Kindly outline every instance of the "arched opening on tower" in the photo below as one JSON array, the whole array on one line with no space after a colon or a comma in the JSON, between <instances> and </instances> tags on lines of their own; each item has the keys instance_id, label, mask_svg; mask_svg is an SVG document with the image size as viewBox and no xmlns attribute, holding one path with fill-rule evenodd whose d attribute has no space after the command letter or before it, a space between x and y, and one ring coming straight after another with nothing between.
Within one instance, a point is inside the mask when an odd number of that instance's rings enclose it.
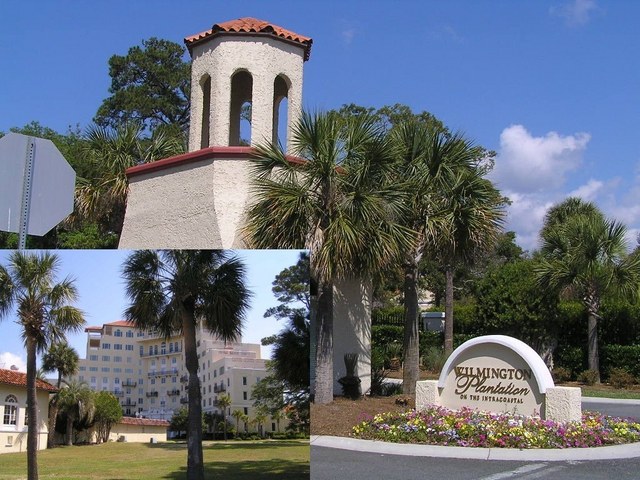
<instances>
[{"instance_id":1,"label":"arched opening on tower","mask_svg":"<svg viewBox=\"0 0 640 480\"><path fill-rule=\"evenodd\" d=\"M207 148L210 144L210 122L211 100L211 77L208 75L204 75L201 80L200 83L202 91L202 102L201 135L201 142L200 148Z\"/></svg>"},{"instance_id":2,"label":"arched opening on tower","mask_svg":"<svg viewBox=\"0 0 640 480\"><path fill-rule=\"evenodd\" d=\"M274 81L273 115L272 136L272 140L274 144L280 144L285 152L287 151L287 134L289 122L288 99L288 94L290 86L290 81L282 75L278 75Z\"/></svg>"},{"instance_id":3,"label":"arched opening on tower","mask_svg":"<svg viewBox=\"0 0 640 480\"><path fill-rule=\"evenodd\" d=\"M251 111L252 101L253 79L251 75L248 71L242 70L235 73L231 80L231 94L230 113L229 136L229 146L238 146L251 143Z\"/></svg>"}]
</instances>

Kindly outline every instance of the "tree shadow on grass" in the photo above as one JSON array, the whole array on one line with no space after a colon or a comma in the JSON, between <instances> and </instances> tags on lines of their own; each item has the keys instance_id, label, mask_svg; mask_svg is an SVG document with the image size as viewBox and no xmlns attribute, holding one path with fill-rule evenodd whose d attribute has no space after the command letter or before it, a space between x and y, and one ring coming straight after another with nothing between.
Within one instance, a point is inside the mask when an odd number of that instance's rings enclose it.
<instances>
[{"instance_id":1,"label":"tree shadow on grass","mask_svg":"<svg viewBox=\"0 0 640 480\"><path fill-rule=\"evenodd\" d=\"M309 440L278 440L270 441L266 440L264 441L242 441L223 443L222 442L210 443L205 442L203 445L203 450L224 450L228 451L248 449L254 450L263 449L271 449L277 447L301 447L310 446ZM174 451L186 449L187 445L186 441L179 441L177 442L165 442L150 444L145 444L148 448L157 449L166 449Z\"/></svg>"},{"instance_id":2,"label":"tree shadow on grass","mask_svg":"<svg viewBox=\"0 0 640 480\"><path fill-rule=\"evenodd\" d=\"M308 480L310 477L310 463L300 462L278 459L269 459L271 460L238 462L207 462L205 465L205 478L223 478L226 480L253 480L258 478L262 480ZM183 480L186 476L186 467L181 467L178 471L172 472L159 478L174 480Z\"/></svg>"}]
</instances>

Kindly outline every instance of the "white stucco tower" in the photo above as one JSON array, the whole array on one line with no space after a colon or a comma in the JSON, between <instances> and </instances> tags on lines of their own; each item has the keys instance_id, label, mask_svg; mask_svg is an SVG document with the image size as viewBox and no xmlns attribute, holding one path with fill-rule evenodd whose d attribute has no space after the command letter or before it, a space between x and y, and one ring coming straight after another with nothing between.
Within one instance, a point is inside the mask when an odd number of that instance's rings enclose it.
<instances>
[{"instance_id":1,"label":"white stucco tower","mask_svg":"<svg viewBox=\"0 0 640 480\"><path fill-rule=\"evenodd\" d=\"M269 141L277 141L279 120L286 120L287 139L290 135L291 127L300 117L302 105L303 62L309 58L311 39L257 19L244 18L216 25L211 29L185 39L192 57L191 125L189 139L189 150L193 151L212 146L241 146L240 126L242 105L251 104L251 135L250 142L251 146ZM288 99L287 111L282 111L281 104L284 98ZM278 139L284 144L286 139Z\"/></svg>"},{"instance_id":2,"label":"white stucco tower","mask_svg":"<svg viewBox=\"0 0 640 480\"><path fill-rule=\"evenodd\" d=\"M293 125L299 120L302 110L303 63L309 58L312 40L268 22L252 18L243 18L215 25L210 29L186 38L185 42L192 57L189 153L128 169L129 192L120 248L244 248L241 232L245 211L250 202L250 159L254 145L274 141L287 147Z\"/></svg>"}]
</instances>

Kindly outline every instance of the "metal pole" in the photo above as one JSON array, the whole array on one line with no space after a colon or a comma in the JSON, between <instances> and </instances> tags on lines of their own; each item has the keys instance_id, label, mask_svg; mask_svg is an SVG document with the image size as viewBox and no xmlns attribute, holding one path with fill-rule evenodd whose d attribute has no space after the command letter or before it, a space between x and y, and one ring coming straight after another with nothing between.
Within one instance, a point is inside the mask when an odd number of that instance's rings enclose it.
<instances>
[{"instance_id":1,"label":"metal pole","mask_svg":"<svg viewBox=\"0 0 640 480\"><path fill-rule=\"evenodd\" d=\"M25 156L26 157L23 184L23 190L19 231L19 249L25 249L26 245L26 239L28 226L32 184L33 170L33 166L35 155L35 139L29 136Z\"/></svg>"}]
</instances>

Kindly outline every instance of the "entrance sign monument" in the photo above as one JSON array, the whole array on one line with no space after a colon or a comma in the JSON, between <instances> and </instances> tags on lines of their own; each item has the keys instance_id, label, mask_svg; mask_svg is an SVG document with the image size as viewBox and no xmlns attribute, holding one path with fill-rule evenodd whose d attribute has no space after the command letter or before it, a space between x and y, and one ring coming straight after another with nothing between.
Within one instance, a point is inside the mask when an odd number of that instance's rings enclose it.
<instances>
[{"instance_id":1,"label":"entrance sign monument","mask_svg":"<svg viewBox=\"0 0 640 480\"><path fill-rule=\"evenodd\" d=\"M581 392L580 388L555 387L551 374L539 355L530 347L518 339L501 335L492 335L474 338L464 343L453 352L445 364L438 380L418 382L416 388L416 408L420 409L430 404L434 404L456 409L467 407L490 412L511 412L559 421L578 421L581 417Z\"/></svg>"}]
</instances>

